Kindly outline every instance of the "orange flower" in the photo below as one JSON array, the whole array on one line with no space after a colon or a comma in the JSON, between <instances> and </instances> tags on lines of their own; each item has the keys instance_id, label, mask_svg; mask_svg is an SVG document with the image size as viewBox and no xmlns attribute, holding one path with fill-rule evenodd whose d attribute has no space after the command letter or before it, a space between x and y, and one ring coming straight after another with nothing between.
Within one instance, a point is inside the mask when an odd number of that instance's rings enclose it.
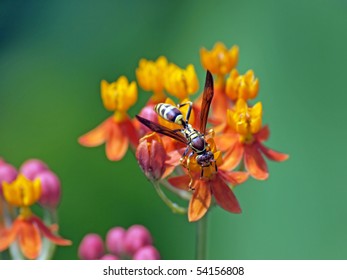
<instances>
[{"instance_id":1,"label":"orange flower","mask_svg":"<svg viewBox=\"0 0 347 280\"><path fill-rule=\"evenodd\" d=\"M239 99L234 110L228 110L227 126L223 134L217 137L216 138L217 145L221 150L226 152L224 164L227 170L232 170L238 166L243 159L246 170L257 180L263 180L267 179L269 175L267 165L262 155L264 154L268 159L275 161L283 161L287 159L288 155L273 150L268 148L261 143L268 139L269 135L269 130L267 126L262 127L262 106L260 102L249 108L247 104L243 99Z\"/></svg>"},{"instance_id":2,"label":"orange flower","mask_svg":"<svg viewBox=\"0 0 347 280\"><path fill-rule=\"evenodd\" d=\"M212 196L214 197L218 205L227 211L234 213L240 213L241 211L238 201L232 190L228 185L228 182L234 186L242 183L247 180L248 174L244 172L231 172L225 169L220 151L216 151L213 139L209 139L208 142L210 146L211 150L214 154L215 163L218 167L217 172L214 164L204 169L202 178L200 177L201 171L201 166L198 165L195 157L191 159L188 167L190 174L169 178L168 181L177 188L187 190L193 178L193 185L194 192L189 204L188 215L188 221L193 222L199 220L207 213L212 201Z\"/></svg>"},{"instance_id":3,"label":"orange flower","mask_svg":"<svg viewBox=\"0 0 347 280\"><path fill-rule=\"evenodd\" d=\"M137 99L137 88L135 82L129 84L127 79L123 76L116 81L110 84L105 81L101 81L101 94L104 105L107 110L114 111L114 116L110 117L100 125L94 129L79 138L79 143L84 146L89 147L93 147L98 146L104 143L106 144L106 155L109 160L116 161L122 159L128 149L129 143L134 147L136 147L138 143L138 137L137 132L133 123L128 116L126 112L133 105L134 105Z\"/></svg>"},{"instance_id":4,"label":"orange flower","mask_svg":"<svg viewBox=\"0 0 347 280\"><path fill-rule=\"evenodd\" d=\"M0 251L6 250L13 242L17 240L19 242L19 246L24 256L29 259L35 259L39 256L42 246L42 235L48 239L52 242L58 245L64 246L71 245L71 241L62 238L54 234L52 228L47 227L41 220L41 219L33 215L28 216L30 217L24 218L19 216L13 223L10 229L0 229ZM54 225L53 228L57 228Z\"/></svg>"},{"instance_id":5,"label":"orange flower","mask_svg":"<svg viewBox=\"0 0 347 280\"><path fill-rule=\"evenodd\" d=\"M14 221L10 228L0 227L0 251L6 250L13 242L18 241L20 249L25 257L31 259L35 259L40 255L42 244L41 235L47 238L54 243L63 246L70 245L71 241L67 240L55 235L52 231L58 227L54 224L51 229L46 226L41 220L41 219L33 215L29 207L38 201L41 195L41 186L40 179L36 179L32 181L20 174L12 183L3 182L3 194L6 201L9 205L19 207L20 213L18 217Z\"/></svg>"},{"instance_id":6,"label":"orange flower","mask_svg":"<svg viewBox=\"0 0 347 280\"><path fill-rule=\"evenodd\" d=\"M163 102L165 99L165 95L163 91L164 89L164 76L166 71L168 67L168 62L165 56L160 56L155 62L150 60L142 59L139 61L139 65L136 70L136 74L137 80L139 84L144 90L149 91L153 91L153 95L150 101L157 102Z\"/></svg>"},{"instance_id":7,"label":"orange flower","mask_svg":"<svg viewBox=\"0 0 347 280\"><path fill-rule=\"evenodd\" d=\"M251 70L247 71L244 75L240 75L236 69L233 69L231 72L229 77L227 78L225 91L227 96L233 101L235 101L240 98L245 99L243 100L253 99L257 96L259 89L259 81L254 76L254 72Z\"/></svg>"}]
</instances>

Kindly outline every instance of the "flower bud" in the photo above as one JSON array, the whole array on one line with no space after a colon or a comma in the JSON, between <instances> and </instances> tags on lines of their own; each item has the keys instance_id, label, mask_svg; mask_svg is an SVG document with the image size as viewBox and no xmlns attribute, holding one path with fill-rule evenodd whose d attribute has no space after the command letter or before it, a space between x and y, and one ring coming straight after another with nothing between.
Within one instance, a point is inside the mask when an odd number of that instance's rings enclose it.
<instances>
[{"instance_id":1,"label":"flower bud","mask_svg":"<svg viewBox=\"0 0 347 280\"><path fill-rule=\"evenodd\" d=\"M139 249L145 246L153 244L152 243L152 238L150 233L144 226L140 225L132 225L128 230L126 234L125 241L125 248L127 252L128 253L132 255L136 253Z\"/></svg>"},{"instance_id":2,"label":"flower bud","mask_svg":"<svg viewBox=\"0 0 347 280\"><path fill-rule=\"evenodd\" d=\"M41 196L39 200L39 203L44 207L53 208L57 206L59 204L61 195L61 189L60 182L58 178L52 171L46 170L39 173L35 176L35 179L38 178L40 179L41 187Z\"/></svg>"},{"instance_id":3,"label":"flower bud","mask_svg":"<svg viewBox=\"0 0 347 280\"><path fill-rule=\"evenodd\" d=\"M103 242L101 238L98 234L94 234L92 233L86 235L81 242L78 250L79 258L83 260L95 260L99 259L104 256L104 251Z\"/></svg>"},{"instance_id":4,"label":"flower bud","mask_svg":"<svg viewBox=\"0 0 347 280\"><path fill-rule=\"evenodd\" d=\"M133 260L158 260L160 259L160 255L156 248L150 245L148 245L138 250L133 257Z\"/></svg>"},{"instance_id":5,"label":"flower bud","mask_svg":"<svg viewBox=\"0 0 347 280\"><path fill-rule=\"evenodd\" d=\"M154 110L154 106L155 105L151 104L144 107L138 115L150 121L157 123L158 121L158 116L156 112ZM146 134L152 132L149 128L142 124L140 124L139 129L139 133L140 137L142 137Z\"/></svg>"},{"instance_id":6,"label":"flower bud","mask_svg":"<svg viewBox=\"0 0 347 280\"><path fill-rule=\"evenodd\" d=\"M17 175L17 171L13 166L2 161L0 165L0 195L2 195L2 182L4 181L8 183L11 183L16 179Z\"/></svg>"},{"instance_id":7,"label":"flower bud","mask_svg":"<svg viewBox=\"0 0 347 280\"><path fill-rule=\"evenodd\" d=\"M166 168L164 164L167 156L166 152L163 145L160 137L156 133L152 133L147 135L140 139L140 142L137 148L136 152L136 156L139 164L146 177L150 180L153 181L159 180L165 171Z\"/></svg>"},{"instance_id":8,"label":"flower bud","mask_svg":"<svg viewBox=\"0 0 347 280\"><path fill-rule=\"evenodd\" d=\"M111 254L108 254L104 255L104 256L99 259L101 260L118 260L120 259L116 256Z\"/></svg>"},{"instance_id":9,"label":"flower bud","mask_svg":"<svg viewBox=\"0 0 347 280\"><path fill-rule=\"evenodd\" d=\"M125 252L125 242L126 230L121 227L114 227L108 231L106 238L106 246L108 250L109 251L114 254L119 255Z\"/></svg>"},{"instance_id":10,"label":"flower bud","mask_svg":"<svg viewBox=\"0 0 347 280\"><path fill-rule=\"evenodd\" d=\"M30 159L23 163L20 169L20 172L26 177L30 180L33 180L36 176L39 173L45 170L48 170L48 166L40 160L36 159Z\"/></svg>"}]
</instances>

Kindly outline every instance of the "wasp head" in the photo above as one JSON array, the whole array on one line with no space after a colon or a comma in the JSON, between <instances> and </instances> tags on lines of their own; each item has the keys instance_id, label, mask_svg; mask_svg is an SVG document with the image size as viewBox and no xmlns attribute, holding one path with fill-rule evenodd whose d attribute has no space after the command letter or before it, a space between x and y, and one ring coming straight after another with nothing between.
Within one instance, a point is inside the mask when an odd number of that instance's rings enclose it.
<instances>
[{"instance_id":1,"label":"wasp head","mask_svg":"<svg viewBox=\"0 0 347 280\"><path fill-rule=\"evenodd\" d=\"M212 152L211 151L207 151L197 156L196 159L198 164L203 167L207 167L211 165L214 160L214 156Z\"/></svg>"}]
</instances>

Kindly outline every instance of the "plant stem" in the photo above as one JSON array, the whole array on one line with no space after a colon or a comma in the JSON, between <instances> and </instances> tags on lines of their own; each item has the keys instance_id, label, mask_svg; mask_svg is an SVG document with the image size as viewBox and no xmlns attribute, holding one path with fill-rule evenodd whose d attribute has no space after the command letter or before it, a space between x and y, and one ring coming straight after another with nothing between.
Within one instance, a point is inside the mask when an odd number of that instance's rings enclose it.
<instances>
[{"instance_id":1,"label":"plant stem","mask_svg":"<svg viewBox=\"0 0 347 280\"><path fill-rule=\"evenodd\" d=\"M187 212L186 208L181 207L175 203L170 200L165 194L160 187L159 183L157 182L153 182L153 184L157 192L160 197L169 208L175 213L184 214Z\"/></svg>"},{"instance_id":2,"label":"plant stem","mask_svg":"<svg viewBox=\"0 0 347 280\"><path fill-rule=\"evenodd\" d=\"M207 257L207 226L208 222L207 215L206 213L205 216L200 219L197 223L196 240L196 259L199 260L205 260Z\"/></svg>"}]
</instances>

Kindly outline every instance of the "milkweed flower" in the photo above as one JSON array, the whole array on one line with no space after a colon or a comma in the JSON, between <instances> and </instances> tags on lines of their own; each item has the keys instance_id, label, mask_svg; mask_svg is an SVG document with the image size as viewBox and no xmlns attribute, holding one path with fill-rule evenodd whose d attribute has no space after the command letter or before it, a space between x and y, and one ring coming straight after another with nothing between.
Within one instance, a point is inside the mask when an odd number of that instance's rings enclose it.
<instances>
[{"instance_id":1,"label":"milkweed flower","mask_svg":"<svg viewBox=\"0 0 347 280\"><path fill-rule=\"evenodd\" d=\"M56 226L49 227L38 217L33 214L30 207L38 201L41 195L41 183L39 178L32 180L30 180L20 173L15 180L10 183L3 181L3 196L8 204L19 208L19 214L10 227L6 227L0 230L0 251L6 250L12 243L18 241L20 249L24 256L29 259L35 259L39 256L42 249L42 235L55 244L65 246L71 244L71 241L61 238L54 233Z\"/></svg>"},{"instance_id":2,"label":"milkweed flower","mask_svg":"<svg viewBox=\"0 0 347 280\"><path fill-rule=\"evenodd\" d=\"M214 155L215 163L207 167L202 168L197 162L195 156L191 159L187 167L190 173L185 175L169 178L169 182L174 186L181 189L186 189L188 185L192 185L193 193L189 204L188 215L188 219L190 222L194 222L202 218L208 210L214 197L218 205L224 209L232 213L240 213L241 209L236 197L233 192L231 187L227 186L231 183L233 187L246 181L248 177L247 172L231 172L224 167L221 152L217 150L212 138L209 138L208 143Z\"/></svg>"},{"instance_id":3,"label":"milkweed flower","mask_svg":"<svg viewBox=\"0 0 347 280\"><path fill-rule=\"evenodd\" d=\"M150 100L155 103L164 101L166 97L164 93L165 73L168 67L168 62L166 57L161 56L155 61L145 59L141 59L139 62L139 66L136 70L136 75L138 83L140 87L147 91L153 91L153 95Z\"/></svg>"},{"instance_id":4,"label":"milkweed flower","mask_svg":"<svg viewBox=\"0 0 347 280\"><path fill-rule=\"evenodd\" d=\"M135 82L129 83L126 77L122 76L117 81L110 83L103 80L101 83L101 95L104 106L107 110L114 111L114 115L92 130L79 138L79 143L84 146L89 147L94 147L105 143L106 147L106 155L109 160L116 161L122 159L126 152L130 143L134 149L138 143L138 134L133 122L127 114L127 110L137 102L137 87Z\"/></svg>"},{"instance_id":5,"label":"milkweed flower","mask_svg":"<svg viewBox=\"0 0 347 280\"><path fill-rule=\"evenodd\" d=\"M252 177L259 180L263 180L267 179L269 175L267 165L262 155L264 155L269 159L275 161L283 161L287 159L288 155L278 152L267 147L262 143L268 139L269 135L269 130L267 126L262 126L262 106L261 102L256 103L253 107L249 107L246 102L242 98L238 100L234 109L228 110L227 117L227 126L224 134L218 137L218 143L222 150L226 151L226 165L229 170L236 168L242 160L246 169Z\"/></svg>"},{"instance_id":6,"label":"milkweed flower","mask_svg":"<svg viewBox=\"0 0 347 280\"><path fill-rule=\"evenodd\" d=\"M200 50L200 54L201 62L204 68L209 70L213 74L220 76L223 76L227 74L237 65L239 54L239 49L236 45L232 47L228 50L224 44L220 42L217 42L211 51L206 50L208 49L203 48ZM219 81L217 79L217 87Z\"/></svg>"},{"instance_id":7,"label":"milkweed flower","mask_svg":"<svg viewBox=\"0 0 347 280\"><path fill-rule=\"evenodd\" d=\"M198 90L198 79L195 70L194 65L190 64L184 69L183 69L172 63L171 63L165 73L165 88L167 92L176 97L181 101L189 97L187 96L193 94Z\"/></svg>"},{"instance_id":8,"label":"milkweed flower","mask_svg":"<svg viewBox=\"0 0 347 280\"><path fill-rule=\"evenodd\" d=\"M94 233L88 234L83 238L79 246L78 254L80 259L89 260L98 260L96 259L105 260L105 259L112 260L126 259L143 260L156 260L161 259L158 250L153 245L153 241L152 236L148 229L141 225L134 225L127 229L127 230L121 227L115 227L110 229L107 234L105 245L100 235Z\"/></svg>"},{"instance_id":9,"label":"milkweed flower","mask_svg":"<svg viewBox=\"0 0 347 280\"><path fill-rule=\"evenodd\" d=\"M238 99L242 99L246 101L249 99L253 99L257 96L259 89L259 82L257 78L255 78L253 70L248 70L244 75L240 75L236 69L233 69L230 74L226 81L226 85L225 92L228 97L234 102L238 100Z\"/></svg>"}]
</instances>

